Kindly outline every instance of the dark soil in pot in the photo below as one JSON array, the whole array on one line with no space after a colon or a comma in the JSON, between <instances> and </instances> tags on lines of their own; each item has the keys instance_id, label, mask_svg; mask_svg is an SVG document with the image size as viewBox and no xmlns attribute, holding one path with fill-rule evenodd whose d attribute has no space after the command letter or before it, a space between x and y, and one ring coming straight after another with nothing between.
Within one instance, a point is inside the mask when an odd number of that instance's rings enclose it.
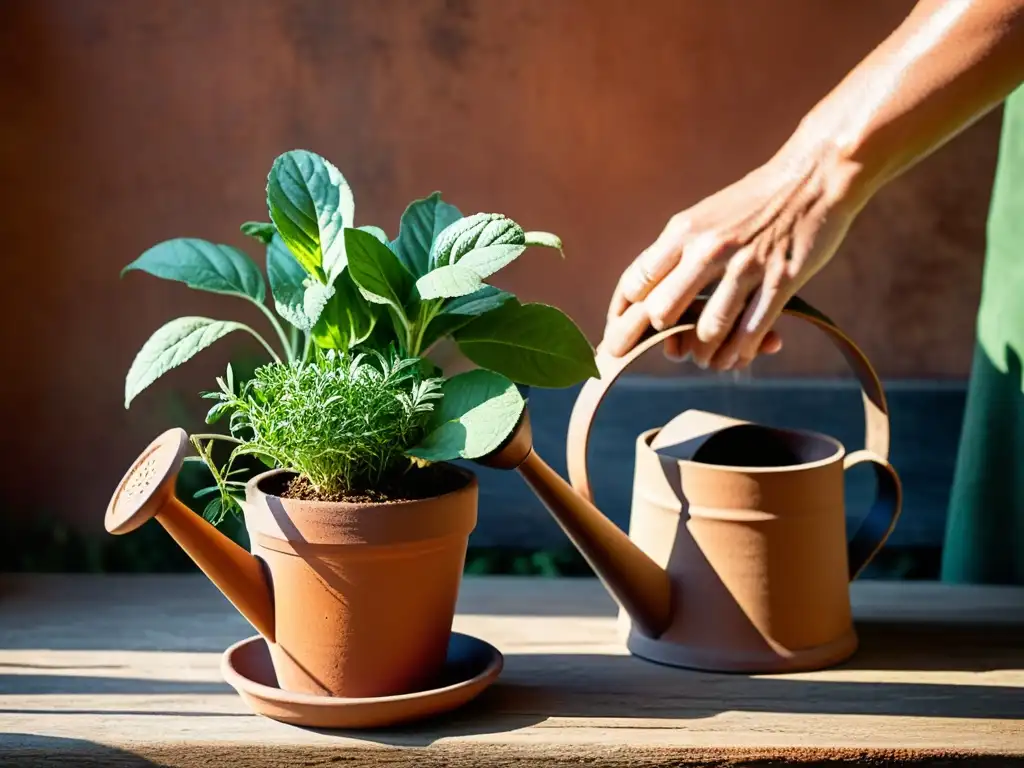
<instances>
[{"instance_id":1,"label":"dark soil in pot","mask_svg":"<svg viewBox=\"0 0 1024 768\"><path fill-rule=\"evenodd\" d=\"M264 492L283 498L310 501L357 503L391 503L413 501L441 496L459 489L469 481L466 474L450 464L440 463L421 467L413 467L407 472L386 482L377 488L346 491L332 493L318 490L305 478L291 473L284 473L270 477L260 486Z\"/></svg>"}]
</instances>

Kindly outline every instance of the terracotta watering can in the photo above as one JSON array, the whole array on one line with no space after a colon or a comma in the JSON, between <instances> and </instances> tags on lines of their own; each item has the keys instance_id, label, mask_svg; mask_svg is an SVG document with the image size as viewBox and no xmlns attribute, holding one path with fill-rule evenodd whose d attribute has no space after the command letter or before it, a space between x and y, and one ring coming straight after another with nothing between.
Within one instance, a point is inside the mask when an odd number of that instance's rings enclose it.
<instances>
[{"instance_id":1,"label":"terracotta watering can","mask_svg":"<svg viewBox=\"0 0 1024 768\"><path fill-rule=\"evenodd\" d=\"M403 694L427 692L445 665L467 542L477 520L477 480L471 472L455 467L461 482L439 496L384 504L298 500L274 495L275 479L283 470L269 470L249 480L242 505L251 550L237 544L177 499L174 485L189 445L187 434L177 427L161 434L144 449L119 482L105 513L104 524L110 534L128 534L154 517L265 640L277 686L290 694L380 701L381 697L399 697L391 703L401 703ZM293 698L287 706L302 704Z\"/></svg>"},{"instance_id":2,"label":"terracotta watering can","mask_svg":"<svg viewBox=\"0 0 1024 768\"><path fill-rule=\"evenodd\" d=\"M527 412L505 445L480 463L497 468L518 470L592 567L621 608L620 619L632 654L665 664L715 671L774 672L820 668L843 661L856 650L848 587L887 540L902 507L900 480L888 461L889 423L883 387L864 354L826 316L794 297L783 312L821 328L841 352L861 383L866 422L866 449L847 454L836 439L811 432L776 429L699 411L685 411L662 428L645 431L637 437L632 510L628 536L593 506L586 453L593 419L609 388L632 361L673 335L691 330L704 300L695 301L679 326L646 337L621 359L598 353L599 379L590 379L581 390L570 419L567 448L570 486L534 452ZM863 462L875 467L877 498L852 537L847 541L844 504L844 472Z\"/></svg>"}]
</instances>

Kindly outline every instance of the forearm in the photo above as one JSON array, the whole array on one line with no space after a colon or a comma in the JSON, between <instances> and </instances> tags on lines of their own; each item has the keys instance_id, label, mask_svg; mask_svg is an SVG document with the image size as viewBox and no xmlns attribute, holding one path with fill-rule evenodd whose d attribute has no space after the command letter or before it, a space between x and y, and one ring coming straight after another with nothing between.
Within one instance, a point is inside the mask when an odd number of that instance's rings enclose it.
<instances>
[{"instance_id":1,"label":"forearm","mask_svg":"<svg viewBox=\"0 0 1024 768\"><path fill-rule=\"evenodd\" d=\"M834 166L836 193L850 198L858 208L880 187L919 161L999 104L1024 78L1024 0L922 0L902 25L857 66L845 79L806 116L782 153L791 157L815 156Z\"/></svg>"}]
</instances>

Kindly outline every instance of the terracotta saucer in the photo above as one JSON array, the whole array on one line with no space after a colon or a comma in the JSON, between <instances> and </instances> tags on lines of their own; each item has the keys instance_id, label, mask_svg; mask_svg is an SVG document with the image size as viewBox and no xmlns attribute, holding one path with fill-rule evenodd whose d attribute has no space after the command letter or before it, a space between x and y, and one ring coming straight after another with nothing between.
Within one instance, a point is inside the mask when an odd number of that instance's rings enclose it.
<instances>
[{"instance_id":1,"label":"terracotta saucer","mask_svg":"<svg viewBox=\"0 0 1024 768\"><path fill-rule=\"evenodd\" d=\"M339 698L287 692L278 687L266 641L258 634L230 646L221 657L221 672L224 678L239 694L254 713L289 724L316 728L353 729L385 727L440 714L458 708L476 697L497 678L503 667L503 656L495 647L476 637L452 632L447 660L436 686L426 690L400 695L369 698Z\"/></svg>"}]
</instances>

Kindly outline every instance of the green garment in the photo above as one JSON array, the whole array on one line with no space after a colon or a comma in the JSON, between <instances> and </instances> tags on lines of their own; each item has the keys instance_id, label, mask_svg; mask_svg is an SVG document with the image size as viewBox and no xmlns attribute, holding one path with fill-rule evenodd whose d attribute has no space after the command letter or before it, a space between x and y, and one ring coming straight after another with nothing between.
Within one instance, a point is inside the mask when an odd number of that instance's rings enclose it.
<instances>
[{"instance_id":1,"label":"green garment","mask_svg":"<svg viewBox=\"0 0 1024 768\"><path fill-rule=\"evenodd\" d=\"M1016 90L1005 104L998 163L988 222L986 255L977 325L977 336L960 444L950 501L942 568L942 580L954 582L1024 584L1024 381L1021 374L1024 357L1024 86Z\"/></svg>"}]
</instances>

